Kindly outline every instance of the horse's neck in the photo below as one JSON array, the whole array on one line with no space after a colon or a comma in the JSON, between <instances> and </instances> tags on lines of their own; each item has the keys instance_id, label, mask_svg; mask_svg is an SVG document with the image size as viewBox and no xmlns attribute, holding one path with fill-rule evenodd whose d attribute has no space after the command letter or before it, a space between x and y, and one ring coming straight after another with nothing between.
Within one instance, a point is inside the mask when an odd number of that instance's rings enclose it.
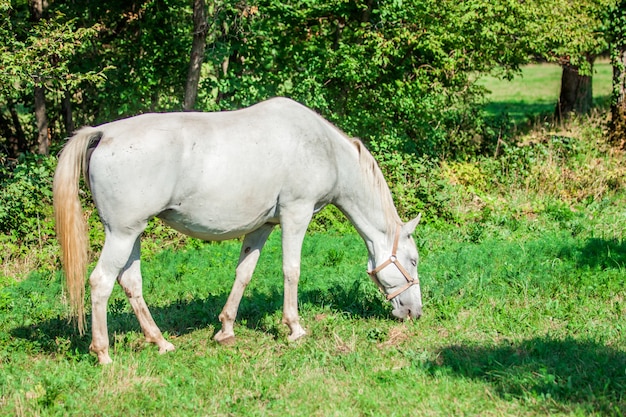
<instances>
[{"instance_id":1,"label":"horse's neck","mask_svg":"<svg viewBox=\"0 0 626 417\"><path fill-rule=\"evenodd\" d=\"M340 182L341 186L340 195L334 203L349 219L364 240L371 258L380 250L387 246L389 240L393 238L392 234L400 220L393 206L389 204L391 198L389 189L385 187L377 188L367 179L363 177L363 172L360 166L343 166Z\"/></svg>"}]
</instances>

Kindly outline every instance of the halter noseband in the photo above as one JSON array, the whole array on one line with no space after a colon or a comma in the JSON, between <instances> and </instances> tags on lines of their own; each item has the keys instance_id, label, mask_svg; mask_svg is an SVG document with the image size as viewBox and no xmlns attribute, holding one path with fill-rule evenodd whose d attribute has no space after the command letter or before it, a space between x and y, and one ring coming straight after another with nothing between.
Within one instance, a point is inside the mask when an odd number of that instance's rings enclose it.
<instances>
[{"instance_id":1,"label":"halter noseband","mask_svg":"<svg viewBox=\"0 0 626 417\"><path fill-rule=\"evenodd\" d=\"M371 278L377 285L381 291L385 294L385 290L377 276L377 274L389 265L394 264L406 279L407 283L403 286L390 294L386 295L387 300L391 300L399 295L414 285L419 285L419 279L417 278L413 279L407 271L398 260L396 255L398 246L401 227L402 226L398 225L396 231L391 256L383 263L374 269L368 272Z\"/></svg>"}]
</instances>

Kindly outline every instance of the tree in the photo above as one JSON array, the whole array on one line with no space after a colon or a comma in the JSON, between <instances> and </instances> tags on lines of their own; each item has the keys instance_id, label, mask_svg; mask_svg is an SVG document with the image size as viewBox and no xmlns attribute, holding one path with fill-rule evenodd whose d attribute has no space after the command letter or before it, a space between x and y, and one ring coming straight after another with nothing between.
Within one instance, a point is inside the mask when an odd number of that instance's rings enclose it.
<instances>
[{"instance_id":1,"label":"tree","mask_svg":"<svg viewBox=\"0 0 626 417\"><path fill-rule=\"evenodd\" d=\"M45 89L45 80L41 79L36 73L33 77L34 79L34 84L33 88L34 92L34 111L37 124L38 136L37 138L38 152L43 155L47 155L49 151L50 142L49 144L48 120L46 112ZM29 0L29 4L31 15L31 20L36 24L40 23L44 16L44 11L48 4L43 0Z\"/></svg>"},{"instance_id":2,"label":"tree","mask_svg":"<svg viewBox=\"0 0 626 417\"><path fill-rule=\"evenodd\" d=\"M593 102L592 77L591 73L595 57L589 57L586 66L591 69L583 72L580 67L575 66L568 62L562 63L562 71L560 92L555 111L555 120L561 120L566 119L571 113L582 114L587 114L591 110Z\"/></svg>"},{"instance_id":3,"label":"tree","mask_svg":"<svg viewBox=\"0 0 626 417\"><path fill-rule=\"evenodd\" d=\"M605 23L606 8L615 0L581 0L573 2L568 0L555 0L548 2L538 0L537 6L541 12L544 28L542 38L537 53L549 61L558 62L562 67L561 89L555 109L554 115L557 120L566 119L571 113L586 114L591 110L593 102L592 86L593 64L597 56L607 51L607 44L605 35L602 29Z\"/></svg>"},{"instance_id":4,"label":"tree","mask_svg":"<svg viewBox=\"0 0 626 417\"><path fill-rule=\"evenodd\" d=\"M207 31L208 29L205 0L193 0L193 39L184 99L183 108L186 111L193 110L196 101L201 68L204 59Z\"/></svg>"},{"instance_id":5,"label":"tree","mask_svg":"<svg viewBox=\"0 0 626 417\"><path fill-rule=\"evenodd\" d=\"M626 0L620 0L617 4L612 7L609 12L609 25L611 59L613 70L613 88L611 102L611 121L609 127L609 138L612 143L626 149Z\"/></svg>"},{"instance_id":6,"label":"tree","mask_svg":"<svg viewBox=\"0 0 626 417\"><path fill-rule=\"evenodd\" d=\"M86 40L95 36L98 28L76 28L73 21L67 21L63 15L54 14L44 19L39 15L41 3L33 9L33 21L24 21L19 19L20 13L15 11L7 1L0 4L6 13L6 22L11 31L0 31L0 68L2 72L0 79L0 111L11 113L12 127L4 123L6 133L18 136L17 146L13 146L11 151L15 154L35 150L44 155L49 151L49 111L45 101L49 98L56 100L83 83L98 83L103 80L105 68L99 71L77 71L71 68L71 62L78 53ZM18 104L34 110L37 141L33 143L18 140L25 135L16 110Z\"/></svg>"},{"instance_id":7,"label":"tree","mask_svg":"<svg viewBox=\"0 0 626 417\"><path fill-rule=\"evenodd\" d=\"M182 109L190 60L189 52L193 34L191 27L193 13L190 0L114 0L103 2L96 2L88 0L77 0L65 3L64 13L77 19L83 27L99 26L98 36L82 54L83 66L94 72L104 68L110 68L106 73L107 77L101 88L91 85L84 86L83 97L80 112L85 116L81 123L99 123L148 111L173 111Z\"/></svg>"},{"instance_id":8,"label":"tree","mask_svg":"<svg viewBox=\"0 0 626 417\"><path fill-rule=\"evenodd\" d=\"M10 157L16 157L21 149L27 149L26 137L17 113L14 102L15 98L9 85L5 83L0 82L0 103L7 103L0 108L0 136L4 141L0 140L1 149L0 155L5 154ZM0 46L0 79L6 76L5 71L5 67L8 56L8 51L12 50L11 43L14 42L14 34L10 17L12 10L10 0L0 0Z\"/></svg>"},{"instance_id":9,"label":"tree","mask_svg":"<svg viewBox=\"0 0 626 417\"><path fill-rule=\"evenodd\" d=\"M529 36L530 29L537 26L527 7L517 0L500 0L496 1L408 0L389 2L346 2L342 0L281 2L270 0L261 0L238 9L239 26L216 42L216 50L224 53L207 56L214 68L214 78L204 80L205 88L218 88L221 108L242 106L273 95L287 95L318 110L352 135L362 137L370 146L441 155L472 153L481 147L482 124L479 108L483 92L475 83L475 74L489 72L497 68L504 74L511 74L529 60L529 45L536 36ZM229 60L228 74L221 74L218 69L225 56Z\"/></svg>"},{"instance_id":10,"label":"tree","mask_svg":"<svg viewBox=\"0 0 626 417\"><path fill-rule=\"evenodd\" d=\"M537 55L556 62L566 62L580 74L588 69L597 50L601 50L601 32L597 32L597 8L616 0L555 0L549 3L542 0L397 0L393 1L297 0L286 2L276 0L212 1L200 0L131 0L51 2L45 19L37 23L26 20L28 9L13 13L9 0L1 0L9 9L8 18L3 14L0 18L10 24L11 30L0 29L0 134L17 144L20 137L11 108L34 109L34 92L37 85L45 87L52 140L76 124L93 124L143 112L194 109L205 111L240 108L275 95L287 95L318 110L351 135L362 137L373 149L405 151L443 156L461 156L487 150L495 136L480 110L485 91L475 82L478 75L488 73L510 77ZM23 123L26 138L32 137L33 118Z\"/></svg>"}]
</instances>

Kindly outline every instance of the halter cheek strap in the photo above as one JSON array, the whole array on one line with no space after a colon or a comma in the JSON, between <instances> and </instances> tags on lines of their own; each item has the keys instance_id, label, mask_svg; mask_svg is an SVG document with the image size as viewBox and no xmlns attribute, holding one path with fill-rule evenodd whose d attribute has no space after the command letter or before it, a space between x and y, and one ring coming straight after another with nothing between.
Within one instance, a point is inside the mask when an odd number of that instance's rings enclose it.
<instances>
[{"instance_id":1,"label":"halter cheek strap","mask_svg":"<svg viewBox=\"0 0 626 417\"><path fill-rule=\"evenodd\" d=\"M413 279L408 272L397 259L397 251L401 229L401 225L398 225L396 231L391 256L384 262L372 270L367 272L371 278L377 285L381 291L385 294L385 290L377 276L377 274L391 264L395 265L405 278L408 283L391 293L386 295L387 300L391 300L399 295L414 285L419 285L419 279L417 278Z\"/></svg>"}]
</instances>

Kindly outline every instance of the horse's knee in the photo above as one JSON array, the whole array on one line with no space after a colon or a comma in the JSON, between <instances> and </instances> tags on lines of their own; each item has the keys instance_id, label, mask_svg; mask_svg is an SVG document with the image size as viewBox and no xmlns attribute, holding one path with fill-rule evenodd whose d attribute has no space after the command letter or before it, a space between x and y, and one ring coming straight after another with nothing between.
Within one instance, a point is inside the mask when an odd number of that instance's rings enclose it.
<instances>
[{"instance_id":1,"label":"horse's knee","mask_svg":"<svg viewBox=\"0 0 626 417\"><path fill-rule=\"evenodd\" d=\"M299 280L300 276L300 264L295 264L293 265L283 265L283 272L284 280L286 284L297 284Z\"/></svg>"}]
</instances>

